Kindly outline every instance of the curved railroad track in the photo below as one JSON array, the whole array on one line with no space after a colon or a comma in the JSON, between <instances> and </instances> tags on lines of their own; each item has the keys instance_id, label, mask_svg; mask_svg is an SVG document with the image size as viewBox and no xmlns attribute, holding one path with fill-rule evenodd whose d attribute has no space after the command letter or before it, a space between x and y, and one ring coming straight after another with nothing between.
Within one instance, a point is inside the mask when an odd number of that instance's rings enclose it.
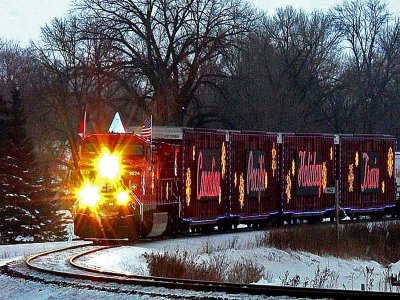
<instances>
[{"instance_id":1,"label":"curved railroad track","mask_svg":"<svg viewBox=\"0 0 400 300\"><path fill-rule=\"evenodd\" d=\"M258 296L283 296L320 299L320 298L341 299L398 299L399 293L371 292L351 291L345 290L297 288L274 286L268 286L249 284L239 284L203 281L147 276L109 271L98 268L85 266L79 263L80 258L90 254L117 246L97 246L93 244L87 244L85 245L75 246L44 252L28 257L25 261L27 268L43 274L52 275L54 282L58 280L63 283L69 280L76 280L71 284L78 284L83 281L90 286L90 281L97 289L99 283L115 284L119 290L125 291L129 291L133 289L138 293L137 287L150 288L151 292L146 291L138 291L143 294L160 296L160 292L154 292L154 287L169 290L191 290L199 293L194 298L202 297L211 298L219 298L227 293L235 295L242 294ZM18 276L28 272L8 265L8 272ZM184 291L182 295L176 298L188 298L193 299L193 296L185 297ZM201 296L203 292L207 292L206 296ZM161 291L161 296L165 293ZM63 279L60 280L60 275ZM95 285L93 281L97 282Z\"/></svg>"}]
</instances>

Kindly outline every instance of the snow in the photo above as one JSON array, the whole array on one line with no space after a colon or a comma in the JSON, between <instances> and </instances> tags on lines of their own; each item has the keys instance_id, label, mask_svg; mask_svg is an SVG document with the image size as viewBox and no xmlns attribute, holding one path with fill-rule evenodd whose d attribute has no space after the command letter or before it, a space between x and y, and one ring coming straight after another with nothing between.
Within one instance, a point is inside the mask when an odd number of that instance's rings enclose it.
<instances>
[{"instance_id":1,"label":"snow","mask_svg":"<svg viewBox=\"0 0 400 300\"><path fill-rule=\"evenodd\" d=\"M11 277L0 273L0 299L19 299L23 300L28 299L116 299L114 300L124 299L197 299L202 297L210 299L228 299L237 300L245 298L251 300L261 299L288 300L294 298L284 297L262 297L246 295L233 295L222 293L188 291L182 290L173 290L162 288L130 286L122 289L115 284L106 284L96 283L92 281L79 281L72 279L65 278L58 282L54 279L49 281L34 281ZM16 260L23 256L51 249L86 243L79 241L73 242L56 242L52 243L11 245L0 246L0 265Z\"/></svg>"},{"instance_id":2,"label":"snow","mask_svg":"<svg viewBox=\"0 0 400 300\"><path fill-rule=\"evenodd\" d=\"M243 232L232 234L219 234L208 236L200 236L158 241L150 241L131 246L123 246L102 251L82 258L78 262L84 265L93 266L106 270L132 274L148 275L147 265L142 254L157 251L181 252L186 251L193 253L198 261L210 261L218 256L224 256L229 266L233 262L245 259L250 259L258 265L264 267L264 278L253 284L272 285L288 285L355 290L360 290L363 283L369 290L379 291L390 291L389 287L385 280L388 274L400 272L400 261L387 267L381 265L377 262L353 259L341 259L333 257L325 257L303 252L286 251L269 247L260 247L258 241L263 238L264 232ZM107 290L94 290L89 288L49 284L13 278L0 274L0 298L27 299L51 299L56 298L73 299L77 298L114 299L126 299L128 295L117 294ZM85 243L81 241L68 242L37 243L0 246L0 266L38 252ZM162 296L144 295L144 298L159 299L171 298ZM234 299L240 299L240 295L227 298ZM177 291L172 295L183 295ZM192 295L188 291L185 296ZM289 299L287 296L279 299Z\"/></svg>"},{"instance_id":3,"label":"snow","mask_svg":"<svg viewBox=\"0 0 400 300\"><path fill-rule=\"evenodd\" d=\"M109 249L85 258L80 262L91 267L96 266L102 269L130 274L130 273L148 275L147 265L143 257L143 253L157 251L180 252L187 251L193 253L198 261L209 261L222 256L230 267L234 262L249 259L258 265L264 267L264 278L255 284L286 286L294 285L302 287L328 288L354 290L360 290L363 283L368 290L379 291L389 291L389 286L386 279L392 273L398 274L400 270L400 262L387 267L381 265L377 262L353 259L341 259L333 257L324 257L304 252L285 251L274 248L262 247L257 247L257 240L261 239L263 234L258 232L248 232L244 233L230 234L183 238L166 241L157 241L135 246L124 246L119 248Z\"/></svg>"},{"instance_id":4,"label":"snow","mask_svg":"<svg viewBox=\"0 0 400 300\"><path fill-rule=\"evenodd\" d=\"M110 291L94 290L89 287L85 288L68 287L51 284L46 284L29 281L17 278L8 278L10 277L0 275L0 299L14 299L18 300L35 299L102 299L107 300L111 299L115 300L126 299L172 299L168 297L154 297L143 295L133 295L117 293Z\"/></svg>"},{"instance_id":5,"label":"snow","mask_svg":"<svg viewBox=\"0 0 400 300\"><path fill-rule=\"evenodd\" d=\"M88 243L81 241L70 241L68 242L63 242L41 243L15 244L13 245L0 245L0 266L4 265L11 261L17 260L22 258L36 253L58 248L68 247L74 245ZM29 241L29 237L25 237L19 236L20 241Z\"/></svg>"}]
</instances>

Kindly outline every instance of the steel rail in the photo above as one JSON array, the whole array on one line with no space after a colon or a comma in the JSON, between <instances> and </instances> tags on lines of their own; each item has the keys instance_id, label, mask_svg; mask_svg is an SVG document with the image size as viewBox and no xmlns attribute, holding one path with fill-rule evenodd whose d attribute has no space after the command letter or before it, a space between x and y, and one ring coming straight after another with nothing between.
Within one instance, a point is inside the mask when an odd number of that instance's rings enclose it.
<instances>
[{"instance_id":1,"label":"steel rail","mask_svg":"<svg viewBox=\"0 0 400 300\"><path fill-rule=\"evenodd\" d=\"M54 275L63 275L66 273L64 272L50 269L40 266L34 264L33 261L39 257L43 257L47 255L66 251L85 247L92 246L93 246L93 242L92 244L87 244L75 245L56 249L40 252L36 254L29 256L25 259L25 262L28 267L37 271L43 272L50 273ZM109 246L104 246L97 250L99 250L109 248L111 247Z\"/></svg>"},{"instance_id":2,"label":"steel rail","mask_svg":"<svg viewBox=\"0 0 400 300\"><path fill-rule=\"evenodd\" d=\"M269 286L249 284L240 284L221 282L192 280L190 279L180 279L140 275L103 270L94 267L84 266L75 262L82 257L100 251L99 249L92 249L87 251L76 254L70 258L70 264L76 268L89 272L116 277L118 282L122 279L121 283L127 284L150 285L160 287L171 288L190 289L198 291L215 292L225 292L235 294L246 294L272 296L289 296L296 297L319 298L344 299L398 299L400 295L398 293L376 292L351 291L347 290L325 289L297 288L291 287Z\"/></svg>"}]
</instances>

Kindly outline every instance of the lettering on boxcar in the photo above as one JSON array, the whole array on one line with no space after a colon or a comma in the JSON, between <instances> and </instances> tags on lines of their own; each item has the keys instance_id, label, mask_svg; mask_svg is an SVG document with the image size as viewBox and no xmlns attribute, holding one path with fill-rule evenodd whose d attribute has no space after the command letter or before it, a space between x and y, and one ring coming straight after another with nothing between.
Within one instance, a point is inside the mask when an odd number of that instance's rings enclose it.
<instances>
[{"instance_id":1,"label":"lettering on boxcar","mask_svg":"<svg viewBox=\"0 0 400 300\"><path fill-rule=\"evenodd\" d=\"M246 186L247 194L250 198L255 196L258 197L258 201L264 195L268 185L268 175L266 170L265 159L265 151L249 151L247 155L247 179Z\"/></svg>"},{"instance_id":2,"label":"lettering on boxcar","mask_svg":"<svg viewBox=\"0 0 400 300\"><path fill-rule=\"evenodd\" d=\"M323 164L322 157L321 153L317 152L303 151L299 151L297 159L297 174L296 191L298 195L318 195L320 198L321 194L323 185Z\"/></svg>"},{"instance_id":3,"label":"lettering on boxcar","mask_svg":"<svg viewBox=\"0 0 400 300\"><path fill-rule=\"evenodd\" d=\"M363 153L362 156L361 166L360 170L361 174L360 179L361 177L361 192L379 192L379 162L378 160L379 156L377 152L370 152L368 153Z\"/></svg>"},{"instance_id":4,"label":"lettering on boxcar","mask_svg":"<svg viewBox=\"0 0 400 300\"><path fill-rule=\"evenodd\" d=\"M220 193L221 187L220 183L221 179L220 162L221 153L217 150L199 150L198 153L199 153L197 161L197 200L204 198L220 197Z\"/></svg>"}]
</instances>

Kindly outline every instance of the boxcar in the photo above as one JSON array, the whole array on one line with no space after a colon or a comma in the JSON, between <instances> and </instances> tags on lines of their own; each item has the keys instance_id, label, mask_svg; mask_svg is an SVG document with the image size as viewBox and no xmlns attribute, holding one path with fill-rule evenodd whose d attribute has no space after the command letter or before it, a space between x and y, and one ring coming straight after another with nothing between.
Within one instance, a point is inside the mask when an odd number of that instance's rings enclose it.
<instances>
[{"instance_id":1,"label":"boxcar","mask_svg":"<svg viewBox=\"0 0 400 300\"><path fill-rule=\"evenodd\" d=\"M222 222L227 218L228 202L228 183L227 174L228 168L227 164L228 150L228 132L224 131L210 130L198 130L184 129L182 146L183 150L182 173L183 171L183 184L181 202L181 217L184 222L189 222L192 227L209 225L213 226Z\"/></svg>"},{"instance_id":2,"label":"boxcar","mask_svg":"<svg viewBox=\"0 0 400 300\"><path fill-rule=\"evenodd\" d=\"M232 132L229 139L230 143L229 154L229 170L230 210L231 217L236 217L240 223L246 223L263 222L278 214L279 210L280 189L279 182L279 150L276 133L248 132Z\"/></svg>"},{"instance_id":3,"label":"boxcar","mask_svg":"<svg viewBox=\"0 0 400 300\"><path fill-rule=\"evenodd\" d=\"M328 187L334 187L335 183L335 154L334 135L320 134L283 134L282 141L281 170L282 202L282 210L283 216L287 218L294 217L303 217L320 219L324 216L332 216L335 208L335 195L324 193L324 189Z\"/></svg>"},{"instance_id":4,"label":"boxcar","mask_svg":"<svg viewBox=\"0 0 400 300\"><path fill-rule=\"evenodd\" d=\"M365 214L380 214L386 211L389 212L396 206L395 193L395 164L394 166L396 140L393 136L373 135L340 135L339 154L339 170L340 192L340 207L348 214L352 215Z\"/></svg>"}]
</instances>

